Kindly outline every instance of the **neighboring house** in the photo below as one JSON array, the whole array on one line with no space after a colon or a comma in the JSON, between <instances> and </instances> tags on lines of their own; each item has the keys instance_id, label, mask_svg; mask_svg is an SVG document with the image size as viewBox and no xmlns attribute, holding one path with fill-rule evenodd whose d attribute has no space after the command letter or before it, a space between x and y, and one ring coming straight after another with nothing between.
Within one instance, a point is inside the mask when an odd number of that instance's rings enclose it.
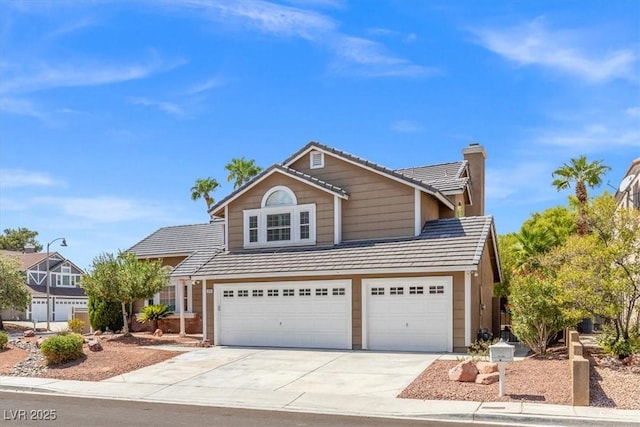
<instances>
[{"instance_id":1,"label":"neighboring house","mask_svg":"<svg viewBox=\"0 0 640 427\"><path fill-rule=\"evenodd\" d=\"M224 220L212 220L210 223L165 227L159 229L127 250L136 254L139 259L162 260L162 264L174 268L180 264L192 264L199 267L198 260L206 261L216 252L224 249ZM202 333L202 295L201 286L189 280L183 280L173 279L171 284L149 301L134 303L134 312L138 313L143 306L149 304L166 304L175 314L162 320L160 326L166 331L180 332L193 334ZM140 330L150 327L136 323L132 326L134 330Z\"/></svg>"},{"instance_id":2,"label":"neighboring house","mask_svg":"<svg viewBox=\"0 0 640 427\"><path fill-rule=\"evenodd\" d=\"M68 321L71 317L72 308L87 308L88 298L79 283L84 271L57 252L50 253L47 261L47 254L30 252L28 248L27 252L0 250L0 256L15 258L21 262L21 269L26 275L26 284L32 297L30 306L26 312L11 310L2 311L2 319L7 320L28 320L42 322L47 321L47 294L46 290L47 278L47 262L49 262L50 280L49 294L50 298L50 321Z\"/></svg>"},{"instance_id":3,"label":"neighboring house","mask_svg":"<svg viewBox=\"0 0 640 427\"><path fill-rule=\"evenodd\" d=\"M632 163L622 180L615 195L616 200L619 208L631 208L640 209L640 158L636 158Z\"/></svg>"},{"instance_id":4,"label":"neighboring house","mask_svg":"<svg viewBox=\"0 0 640 427\"><path fill-rule=\"evenodd\" d=\"M213 206L208 213L217 218L211 225L222 232L221 240L182 237L179 229L162 229L172 240L157 239L146 257L170 259L176 240L204 246L200 248L186 246L171 274L175 295L172 300L185 302L204 314L203 336L218 345L265 346L416 351L462 351L474 341L480 328L498 331L499 323L492 296L493 284L502 280L493 217L484 215L485 148L474 143L464 149L462 161L443 164L394 170L312 141L281 164L273 165ZM144 241L130 249L143 257L140 246Z\"/></svg>"}]
</instances>

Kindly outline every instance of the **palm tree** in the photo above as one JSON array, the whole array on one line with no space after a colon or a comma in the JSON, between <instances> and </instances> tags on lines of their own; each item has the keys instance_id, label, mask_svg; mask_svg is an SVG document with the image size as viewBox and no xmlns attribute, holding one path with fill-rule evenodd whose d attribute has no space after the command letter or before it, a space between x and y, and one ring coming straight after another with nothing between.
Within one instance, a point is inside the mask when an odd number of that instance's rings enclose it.
<instances>
[{"instance_id":1,"label":"palm tree","mask_svg":"<svg viewBox=\"0 0 640 427\"><path fill-rule=\"evenodd\" d=\"M588 231L588 226L586 216L586 209L588 198L587 187L592 188L599 186L602 182L602 176L612 168L599 161L588 162L586 156L583 155L576 159L571 159L570 164L564 163L563 166L557 169L552 173L552 177L556 179L551 184L556 187L558 191L570 188L572 182L575 183L575 194L578 202L579 214L576 223L577 230L579 235L585 235Z\"/></svg>"},{"instance_id":2,"label":"palm tree","mask_svg":"<svg viewBox=\"0 0 640 427\"><path fill-rule=\"evenodd\" d=\"M214 203L214 199L209 194L219 187L219 183L214 179L209 177L207 178L200 178L196 180L195 185L191 189L191 198L195 201L201 198L204 198L207 205L207 210L209 210Z\"/></svg>"},{"instance_id":3,"label":"palm tree","mask_svg":"<svg viewBox=\"0 0 640 427\"><path fill-rule=\"evenodd\" d=\"M255 165L255 159L247 160L243 157L239 158L233 158L224 168L229 172L228 181L234 181L234 190L251 180L255 176L263 169L259 166Z\"/></svg>"}]
</instances>

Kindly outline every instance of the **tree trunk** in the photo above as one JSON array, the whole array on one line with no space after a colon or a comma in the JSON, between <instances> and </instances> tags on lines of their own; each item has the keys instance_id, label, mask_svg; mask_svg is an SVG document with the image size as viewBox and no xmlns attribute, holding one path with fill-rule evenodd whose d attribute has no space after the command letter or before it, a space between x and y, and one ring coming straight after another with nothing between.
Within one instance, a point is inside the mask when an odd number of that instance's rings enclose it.
<instances>
[{"instance_id":1,"label":"tree trunk","mask_svg":"<svg viewBox=\"0 0 640 427\"><path fill-rule=\"evenodd\" d=\"M3 320L1 314L0 317L0 331L4 330Z\"/></svg>"},{"instance_id":2,"label":"tree trunk","mask_svg":"<svg viewBox=\"0 0 640 427\"><path fill-rule=\"evenodd\" d=\"M130 335L126 307L126 303L121 303L122 312L123 318L123 334L126 336Z\"/></svg>"},{"instance_id":3,"label":"tree trunk","mask_svg":"<svg viewBox=\"0 0 640 427\"><path fill-rule=\"evenodd\" d=\"M585 184L581 181L577 181L576 186L576 196L578 203L578 218L576 223L578 236L585 236L588 232L588 223L586 213L586 208L588 197L587 190Z\"/></svg>"}]
</instances>

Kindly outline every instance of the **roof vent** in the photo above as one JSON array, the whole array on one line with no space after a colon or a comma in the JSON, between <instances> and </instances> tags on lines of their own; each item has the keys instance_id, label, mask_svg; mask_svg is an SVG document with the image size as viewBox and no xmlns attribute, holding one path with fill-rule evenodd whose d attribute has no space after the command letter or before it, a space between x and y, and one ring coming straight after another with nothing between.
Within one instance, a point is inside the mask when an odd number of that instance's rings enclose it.
<instances>
[{"instance_id":1,"label":"roof vent","mask_svg":"<svg viewBox=\"0 0 640 427\"><path fill-rule=\"evenodd\" d=\"M324 166L324 153L323 153L319 151L312 151L310 154L310 169L314 169L323 168Z\"/></svg>"}]
</instances>

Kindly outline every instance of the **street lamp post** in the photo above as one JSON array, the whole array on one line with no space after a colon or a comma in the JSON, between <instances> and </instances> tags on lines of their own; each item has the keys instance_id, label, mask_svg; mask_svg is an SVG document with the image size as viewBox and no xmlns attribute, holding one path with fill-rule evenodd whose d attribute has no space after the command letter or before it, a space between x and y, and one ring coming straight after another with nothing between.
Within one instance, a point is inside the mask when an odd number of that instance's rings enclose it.
<instances>
[{"instance_id":1,"label":"street lamp post","mask_svg":"<svg viewBox=\"0 0 640 427\"><path fill-rule=\"evenodd\" d=\"M47 243L47 259L46 282L46 305L47 315L46 313L47 331L51 330L50 329L50 313L51 315L50 306L50 245L58 240L62 240L60 246L65 247L67 246L66 239L62 237L61 238L57 238Z\"/></svg>"}]
</instances>

